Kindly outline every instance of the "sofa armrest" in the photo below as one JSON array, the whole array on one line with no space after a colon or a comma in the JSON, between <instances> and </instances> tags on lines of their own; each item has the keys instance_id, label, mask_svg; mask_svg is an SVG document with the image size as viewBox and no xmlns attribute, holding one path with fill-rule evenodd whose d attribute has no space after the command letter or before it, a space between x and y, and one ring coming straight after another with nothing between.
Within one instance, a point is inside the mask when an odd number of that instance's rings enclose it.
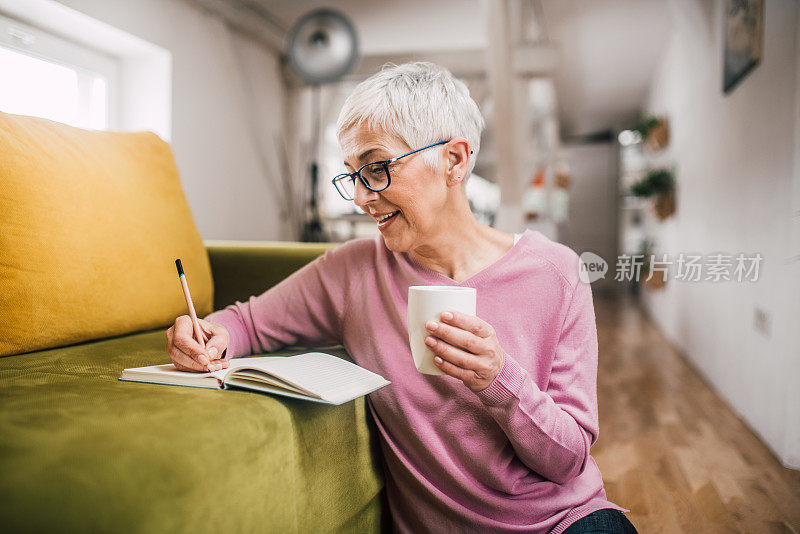
<instances>
[{"instance_id":1,"label":"sofa armrest","mask_svg":"<svg viewBox=\"0 0 800 534\"><path fill-rule=\"evenodd\" d=\"M251 296L260 294L279 282L329 249L337 247L340 243L312 243L257 241L211 241L205 241L210 262L214 285L214 310L218 310L237 301L244 301Z\"/></svg>"}]
</instances>

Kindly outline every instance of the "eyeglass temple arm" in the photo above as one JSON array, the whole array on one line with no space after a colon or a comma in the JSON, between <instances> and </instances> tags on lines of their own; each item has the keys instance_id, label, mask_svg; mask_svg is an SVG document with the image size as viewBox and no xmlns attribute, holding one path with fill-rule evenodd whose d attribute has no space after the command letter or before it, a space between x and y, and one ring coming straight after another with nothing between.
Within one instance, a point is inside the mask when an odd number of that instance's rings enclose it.
<instances>
[{"instance_id":1,"label":"eyeglass temple arm","mask_svg":"<svg viewBox=\"0 0 800 534\"><path fill-rule=\"evenodd\" d=\"M403 155L398 156L386 161L387 164L395 161L407 156L411 155L415 153L426 149L435 146L449 142L449 140L444 140L446 141L441 141L424 147L413 151ZM473 154L475 152L472 150L470 150L470 154Z\"/></svg>"}]
</instances>

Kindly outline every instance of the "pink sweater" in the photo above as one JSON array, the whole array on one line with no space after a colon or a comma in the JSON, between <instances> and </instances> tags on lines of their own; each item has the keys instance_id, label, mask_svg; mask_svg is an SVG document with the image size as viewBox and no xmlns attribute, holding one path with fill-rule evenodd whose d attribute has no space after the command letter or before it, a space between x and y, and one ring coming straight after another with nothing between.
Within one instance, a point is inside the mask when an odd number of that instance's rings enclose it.
<instances>
[{"instance_id":1,"label":"pink sweater","mask_svg":"<svg viewBox=\"0 0 800 534\"><path fill-rule=\"evenodd\" d=\"M261 295L210 314L206 319L224 325L232 336L226 358L270 352L288 345L315 346L341 343L357 364L383 376L393 383L368 395L367 405L379 431L384 460L387 495L396 531L412 533L433 532L561 532L583 516L602 508L630 511L607 501L600 472L589 451L599 432L596 384L598 349L591 288L577 278L578 255L536 231L527 230L507 254L461 284L421 265L411 253L394 253L385 246L382 237L352 240L324 254ZM454 377L419 374L414 365L407 336L407 292L410 285L447 285L477 288L477 315L493 326L505 354L504 366L488 389L475 393Z\"/></svg>"}]
</instances>

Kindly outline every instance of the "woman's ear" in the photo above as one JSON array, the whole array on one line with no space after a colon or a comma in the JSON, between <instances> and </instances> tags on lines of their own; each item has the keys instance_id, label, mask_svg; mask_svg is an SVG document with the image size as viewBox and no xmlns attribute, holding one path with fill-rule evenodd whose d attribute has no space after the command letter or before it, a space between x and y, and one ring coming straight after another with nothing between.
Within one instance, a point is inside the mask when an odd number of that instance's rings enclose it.
<instances>
[{"instance_id":1,"label":"woman's ear","mask_svg":"<svg viewBox=\"0 0 800 534\"><path fill-rule=\"evenodd\" d=\"M469 167L471 148L468 140L463 137L453 137L445 146L445 152L447 159L447 168L446 170L448 185L454 185L462 181Z\"/></svg>"}]
</instances>

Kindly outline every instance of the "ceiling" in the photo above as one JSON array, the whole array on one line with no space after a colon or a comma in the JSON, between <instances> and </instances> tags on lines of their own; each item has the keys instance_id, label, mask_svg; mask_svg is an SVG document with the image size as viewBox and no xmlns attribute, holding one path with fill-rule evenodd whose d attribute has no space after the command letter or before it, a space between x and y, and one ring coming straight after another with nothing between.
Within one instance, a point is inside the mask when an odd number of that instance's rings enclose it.
<instances>
[{"instance_id":1,"label":"ceiling","mask_svg":"<svg viewBox=\"0 0 800 534\"><path fill-rule=\"evenodd\" d=\"M644 104L654 73L671 34L671 20L667 0L543 0L542 5L544 22L549 38L559 50L559 64L554 77L558 100L560 126L563 137L587 135L610 128L614 130L628 126L637 116L639 108Z\"/></svg>"},{"instance_id":2,"label":"ceiling","mask_svg":"<svg viewBox=\"0 0 800 534\"><path fill-rule=\"evenodd\" d=\"M361 52L368 55L427 51L439 51L486 48L486 26L482 16L481 0L404 0L400 1L382 0L225 0L260 6L287 30L303 15L316 8L329 7L341 11L353 21L359 36Z\"/></svg>"},{"instance_id":3,"label":"ceiling","mask_svg":"<svg viewBox=\"0 0 800 534\"><path fill-rule=\"evenodd\" d=\"M616 130L630 125L643 105L656 67L671 34L670 0L521 0L541 3L536 11L541 19L546 37L558 53L557 67L553 75L557 95L561 136L565 138L590 135L607 129ZM317 7L334 7L352 18L359 35L362 54L377 57L414 53L481 50L487 47L487 28L480 0L407 0L400 2L385 0L236 0L241 3L257 5L286 30L305 13Z\"/></svg>"}]
</instances>

